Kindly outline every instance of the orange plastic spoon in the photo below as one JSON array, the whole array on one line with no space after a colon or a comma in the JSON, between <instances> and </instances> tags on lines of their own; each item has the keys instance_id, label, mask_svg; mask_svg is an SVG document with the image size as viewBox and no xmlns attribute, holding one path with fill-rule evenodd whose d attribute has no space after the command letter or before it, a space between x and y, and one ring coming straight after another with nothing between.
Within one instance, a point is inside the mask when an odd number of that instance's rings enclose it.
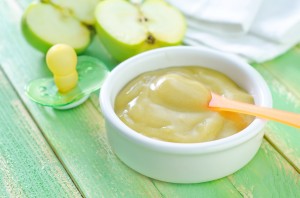
<instances>
[{"instance_id":1,"label":"orange plastic spoon","mask_svg":"<svg viewBox=\"0 0 300 198\"><path fill-rule=\"evenodd\" d=\"M239 102L228 99L225 98L214 93L211 93L212 97L208 105L209 109L216 111L227 111L234 112L251 115L266 119L277 121L288 125L300 128L300 114L292 113L274 109L265 107L261 107L251 104Z\"/></svg>"}]
</instances>

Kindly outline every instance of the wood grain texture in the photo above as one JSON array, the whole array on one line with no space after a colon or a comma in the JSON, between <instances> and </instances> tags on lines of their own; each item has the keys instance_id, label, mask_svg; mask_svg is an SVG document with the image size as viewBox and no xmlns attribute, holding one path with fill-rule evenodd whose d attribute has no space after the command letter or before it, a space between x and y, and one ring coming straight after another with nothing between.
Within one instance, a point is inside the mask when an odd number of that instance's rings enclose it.
<instances>
[{"instance_id":1,"label":"wood grain texture","mask_svg":"<svg viewBox=\"0 0 300 198\"><path fill-rule=\"evenodd\" d=\"M44 64L44 56L29 46L23 38L20 29L20 18L23 10L15 4L0 1L0 10L1 16L0 21L1 27L0 37L6 39L0 40L0 44L5 48L0 48L0 58L3 68L6 73L37 123L53 149L71 176L78 188L85 197L124 197L125 195L129 197L140 197L144 196L153 197L160 197L160 194L149 179L131 170L120 162L112 152L107 142L103 124L103 119L100 114L89 101L77 108L71 110L65 111L54 110L50 108L42 107L28 100L24 93L24 87L30 80L51 75Z\"/></svg>"},{"instance_id":2,"label":"wood grain texture","mask_svg":"<svg viewBox=\"0 0 300 198\"><path fill-rule=\"evenodd\" d=\"M0 188L0 197L82 197L78 191L61 164L45 140L24 106L15 93L7 80L0 69L0 96L1 100L0 107Z\"/></svg>"},{"instance_id":3,"label":"wood grain texture","mask_svg":"<svg viewBox=\"0 0 300 198\"><path fill-rule=\"evenodd\" d=\"M28 45L24 40L19 32L19 28L15 25L18 21L18 16L14 15L16 22L5 24L11 28L2 34L7 38L2 45L6 46L11 45L11 49L6 49L4 54L0 57L3 58L3 64L6 72L11 79L19 93L40 126L44 134L70 174L83 195L87 197L145 197L161 197L161 194L151 180L131 170L117 159L110 149L105 136L103 119L99 111L89 101L77 108L66 111L60 111L38 106L27 99L24 95L23 88L29 80L43 76L49 76L50 74L47 70L43 61L43 56ZM216 190L219 194L239 194L226 178L224 181L209 185L199 185L198 187L190 188L186 185L182 185L182 189L194 189L194 195L202 189L209 198L216 194ZM103 56L102 60L107 64L115 64L100 46L96 39L87 52L87 54L99 57ZM19 58L12 60L6 57L12 56L13 54ZM10 15L9 8L2 8L7 10L6 15ZM180 192L188 192L181 189ZM174 185L172 188L177 189Z\"/></svg>"},{"instance_id":4,"label":"wood grain texture","mask_svg":"<svg viewBox=\"0 0 300 198\"><path fill-rule=\"evenodd\" d=\"M263 141L262 145L254 159L249 164L239 171L229 176L228 178L240 193L238 195L235 191L229 192L230 186L226 183L222 183L225 179L221 179L216 181L204 183L200 185L198 184L187 185L173 184L169 184L156 181L155 183L161 193L167 197L205 197L208 193L213 197L254 197L270 197L279 198L283 197L296 198L300 193L300 176L296 171L267 141ZM211 185L216 185L218 182L223 184L215 190L205 187ZM207 192L211 190L215 192Z\"/></svg>"},{"instance_id":5,"label":"wood grain texture","mask_svg":"<svg viewBox=\"0 0 300 198\"><path fill-rule=\"evenodd\" d=\"M231 183L228 178L219 179L219 180L198 184L174 184L162 182L154 180L153 181L163 196L163 197L178 198L184 198L191 197L189 198L201 197L205 197L220 198L218 197L227 198L238 198L242 197L240 193Z\"/></svg>"},{"instance_id":6,"label":"wood grain texture","mask_svg":"<svg viewBox=\"0 0 300 198\"><path fill-rule=\"evenodd\" d=\"M79 107L66 111L55 110L39 106L28 100L24 94L23 89L29 80L51 75L46 68L43 55L29 46L22 37L19 24L22 11L30 1L19 1L20 3L9 0L0 2L0 23L1 27L0 38L6 38L0 41L0 60L7 75L23 101L42 131L45 137L84 196L89 197L243 197L250 197L264 195L293 195L297 192L297 184L299 187L299 176L288 162L283 158L265 141L258 154L246 167L229 177L206 183L189 185L173 184L158 181L147 178L133 171L118 160L111 150L107 142L104 128L104 124L98 102L98 93L94 93L89 100ZM111 68L117 64L101 46L96 38L86 53L100 58ZM273 133L273 128L265 128L267 134ZM268 180L261 179L260 175L264 175ZM273 163L274 159L278 159L279 163ZM282 174L286 168L288 175ZM278 132L280 138L282 133ZM266 71L268 75L273 76Z\"/></svg>"},{"instance_id":7,"label":"wood grain texture","mask_svg":"<svg viewBox=\"0 0 300 198\"><path fill-rule=\"evenodd\" d=\"M267 141L263 141L262 145L254 159L245 167L241 170L230 176L229 177L233 184L239 191L244 197L283 197L296 198L300 193L300 175Z\"/></svg>"},{"instance_id":8,"label":"wood grain texture","mask_svg":"<svg viewBox=\"0 0 300 198\"><path fill-rule=\"evenodd\" d=\"M298 48L294 48L284 55L277 58L261 65L256 65L255 67L262 75L268 84L270 88L273 98L273 104L274 108L280 109L296 113L300 113L300 51ZM300 129L284 125L280 123L273 122L269 122L267 126L268 130L267 131L266 136L271 143L287 158L296 169L300 172L300 146L299 142L300 138Z\"/></svg>"},{"instance_id":9,"label":"wood grain texture","mask_svg":"<svg viewBox=\"0 0 300 198\"><path fill-rule=\"evenodd\" d=\"M180 184L172 184L153 180L153 182L160 192L165 197L230 197L296 197L300 192L300 175L281 154L276 151L268 141L264 140L262 145L255 157L242 169L228 177L220 179L215 181L198 184L192 184L188 185ZM96 94L91 98L95 104L95 107L98 107ZM270 133L270 128L268 125L264 130L266 134ZM238 191L232 188L233 185Z\"/></svg>"},{"instance_id":10,"label":"wood grain texture","mask_svg":"<svg viewBox=\"0 0 300 198\"><path fill-rule=\"evenodd\" d=\"M299 192L300 179L299 174L289 163L290 162L285 159L265 140L254 159L247 165L239 171L227 177L215 181L198 184L185 185L181 184L172 184L153 180L153 182L160 192L165 197L243 197L286 197L296 197ZM99 108L97 94L94 94L91 98L96 108ZM264 130L268 135L270 129L268 125ZM232 188L233 185L238 191Z\"/></svg>"}]
</instances>

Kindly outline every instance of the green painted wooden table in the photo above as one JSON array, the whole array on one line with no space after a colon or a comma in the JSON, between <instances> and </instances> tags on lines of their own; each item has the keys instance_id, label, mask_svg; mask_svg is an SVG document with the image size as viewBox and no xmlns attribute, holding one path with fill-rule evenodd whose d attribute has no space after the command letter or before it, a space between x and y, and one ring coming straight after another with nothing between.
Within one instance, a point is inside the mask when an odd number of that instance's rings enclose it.
<instances>
[{"instance_id":1,"label":"green painted wooden table","mask_svg":"<svg viewBox=\"0 0 300 198\"><path fill-rule=\"evenodd\" d=\"M76 108L65 111L55 110L37 105L29 100L24 93L24 87L30 80L51 75L45 65L44 56L26 43L22 36L20 29L20 19L23 11L30 1L12 0L0 0L0 7L0 197L173 197L280 197L287 198L300 197L300 130L270 121L264 129L265 135L263 143L254 159L246 166L239 171L225 178L210 182L195 184L172 184L151 179L139 174L125 166L113 153L107 141L102 114L98 104L98 92L94 93L87 102ZM253 65L264 77L271 89L275 107L281 109L300 113L300 46L297 46L285 54L269 62ZM95 39L86 54L98 57L111 67L117 64L101 46L99 40Z\"/></svg>"}]
</instances>

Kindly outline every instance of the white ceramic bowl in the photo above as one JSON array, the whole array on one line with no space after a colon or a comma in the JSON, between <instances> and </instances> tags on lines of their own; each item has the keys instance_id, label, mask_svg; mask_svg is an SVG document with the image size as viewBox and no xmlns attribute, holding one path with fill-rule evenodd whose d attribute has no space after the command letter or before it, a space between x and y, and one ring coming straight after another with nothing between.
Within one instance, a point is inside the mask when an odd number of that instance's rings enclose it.
<instances>
[{"instance_id":1,"label":"white ceramic bowl","mask_svg":"<svg viewBox=\"0 0 300 198\"><path fill-rule=\"evenodd\" d=\"M130 167L140 173L153 178L164 181L178 183L195 183L208 181L218 179L233 173L247 164L254 156L258 150L261 144L263 136L262 128L266 123L260 119L255 119L249 126L240 132L231 136L221 139L213 141L201 143L176 143L166 142L150 138L136 132L123 123L117 116L114 111L114 100L119 91L133 78L142 73L149 71L172 66L201 66L210 68L221 72L227 75L254 97L255 103L260 106L272 107L272 100L270 92L266 83L256 70L240 59L230 55L206 49L194 47L180 46L162 48L146 52L133 57L119 64L111 73L104 83L100 95L100 103L105 122L108 139L113 150L120 159Z\"/></svg>"}]
</instances>

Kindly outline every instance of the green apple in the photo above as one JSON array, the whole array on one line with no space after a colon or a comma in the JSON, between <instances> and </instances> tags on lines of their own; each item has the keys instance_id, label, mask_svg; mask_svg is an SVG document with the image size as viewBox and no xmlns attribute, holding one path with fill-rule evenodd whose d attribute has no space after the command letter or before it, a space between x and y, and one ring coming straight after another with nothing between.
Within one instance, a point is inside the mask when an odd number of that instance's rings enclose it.
<instances>
[{"instance_id":1,"label":"green apple","mask_svg":"<svg viewBox=\"0 0 300 198\"><path fill-rule=\"evenodd\" d=\"M96 8L95 13L96 22L95 26L100 39L103 44L112 56L119 61L122 61L132 56L141 52L155 48L167 46L178 45L182 42L186 29L186 24L184 16L177 10L162 0L146 0L139 4L134 4L124 0L108 0L99 2Z\"/></svg>"},{"instance_id":2,"label":"green apple","mask_svg":"<svg viewBox=\"0 0 300 198\"><path fill-rule=\"evenodd\" d=\"M48 0L53 4L63 8L68 9L74 14L74 16L82 22L86 24L92 25L95 23L94 10L96 6L100 0L50 0L52 1Z\"/></svg>"},{"instance_id":3,"label":"green apple","mask_svg":"<svg viewBox=\"0 0 300 198\"><path fill-rule=\"evenodd\" d=\"M22 19L22 32L27 41L35 48L45 53L52 46L58 43L68 44L75 49L77 53L83 52L88 46L91 40L92 33L87 24L93 24L95 20L92 8L98 3L98 0L89 0L84 3L89 6L83 6L83 1L73 2L69 0L54 0L52 1L47 1L30 4L24 13Z\"/></svg>"}]
</instances>

